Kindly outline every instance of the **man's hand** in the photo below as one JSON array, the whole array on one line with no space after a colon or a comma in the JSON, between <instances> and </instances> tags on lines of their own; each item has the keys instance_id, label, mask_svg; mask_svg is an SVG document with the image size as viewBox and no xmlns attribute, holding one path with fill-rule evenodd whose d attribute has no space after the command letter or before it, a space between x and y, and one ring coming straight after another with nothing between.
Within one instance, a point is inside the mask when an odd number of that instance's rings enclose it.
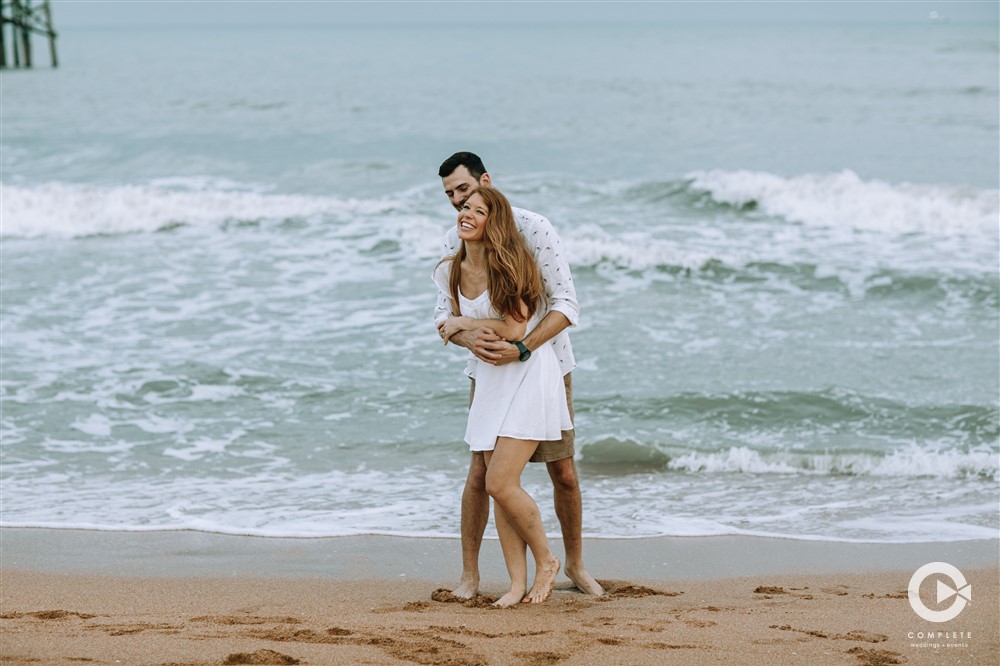
<instances>
[{"instance_id":1,"label":"man's hand","mask_svg":"<svg viewBox=\"0 0 1000 666\"><path fill-rule=\"evenodd\" d=\"M476 340L476 331L464 330L454 333L447 341L467 349L472 350Z\"/></svg>"},{"instance_id":2,"label":"man's hand","mask_svg":"<svg viewBox=\"0 0 1000 666\"><path fill-rule=\"evenodd\" d=\"M508 342L496 334L494 330L488 327L481 327L471 330L457 330L456 322L451 322L457 317L451 317L438 324L438 331L443 340L469 349L479 360L494 365L502 365L519 359L520 353L516 346Z\"/></svg>"},{"instance_id":3,"label":"man's hand","mask_svg":"<svg viewBox=\"0 0 1000 666\"><path fill-rule=\"evenodd\" d=\"M519 359L520 353L516 346L500 337L491 329L484 327L477 329L475 342L471 350L480 360L493 365L499 366Z\"/></svg>"}]
</instances>

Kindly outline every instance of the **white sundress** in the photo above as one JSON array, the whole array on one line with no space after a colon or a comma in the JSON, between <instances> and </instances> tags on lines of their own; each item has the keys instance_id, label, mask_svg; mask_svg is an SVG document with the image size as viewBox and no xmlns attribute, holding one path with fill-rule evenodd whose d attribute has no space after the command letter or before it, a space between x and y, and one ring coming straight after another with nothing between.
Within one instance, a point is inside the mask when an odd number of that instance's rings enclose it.
<instances>
[{"instance_id":1,"label":"white sundress","mask_svg":"<svg viewBox=\"0 0 1000 666\"><path fill-rule=\"evenodd\" d=\"M471 451L492 451L499 436L532 441L560 440L563 430L571 430L573 426L568 409L564 381L556 355L550 344L545 344L535 350L526 362L515 361L497 367L483 362L477 363L475 392L470 410L465 437ZM459 305L462 316L480 319L499 319L498 314L491 304L488 291L473 299L468 299L459 292ZM443 262L434 272L434 280L446 293L450 293L448 282L450 262ZM531 331L540 321L538 314L529 321L526 333Z\"/></svg>"}]
</instances>

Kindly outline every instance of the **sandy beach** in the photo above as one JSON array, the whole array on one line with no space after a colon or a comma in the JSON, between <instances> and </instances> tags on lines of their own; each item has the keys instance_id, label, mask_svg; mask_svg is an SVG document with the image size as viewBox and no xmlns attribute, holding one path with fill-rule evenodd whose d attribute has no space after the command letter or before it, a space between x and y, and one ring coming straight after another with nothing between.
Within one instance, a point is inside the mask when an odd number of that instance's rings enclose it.
<instances>
[{"instance_id":1,"label":"sandy beach","mask_svg":"<svg viewBox=\"0 0 1000 666\"><path fill-rule=\"evenodd\" d=\"M323 665L964 664L1000 666L1000 161L1000 2L769 2L139 1L0 1L3 106L0 145L0 666L295 664ZM544 283L523 334L498 322L510 366L526 378L500 396L510 418L496 432L536 438L527 421L549 410L527 380L552 352L572 391L574 484L564 465L527 464L520 479L560 560L581 532L585 569L608 593L587 596L561 572L546 604L493 608L510 587L493 514L484 532L479 596L458 600L463 504L469 529L469 349L442 340L433 322L449 305L433 277L461 228L475 291L501 300L512 281L525 285L530 252ZM510 202L481 216L473 190L488 183ZM524 365L515 339L535 355Z\"/></svg>"},{"instance_id":2,"label":"sandy beach","mask_svg":"<svg viewBox=\"0 0 1000 666\"><path fill-rule=\"evenodd\" d=\"M679 539L595 540L588 542L589 566L609 591L603 598L585 597L563 580L547 604L504 610L489 608L489 600L505 589L496 542L484 546L482 596L464 604L436 591L449 585L457 540L354 537L327 539L265 539L182 532L131 533L3 529L0 661L5 664L582 664L739 663L894 664L996 663L998 655L998 583L995 540L946 544L847 544L736 537ZM963 572L974 590L973 601L955 620L937 625L921 620L910 607L905 590L916 565L947 558ZM620 575L631 566L640 574L633 578Z\"/></svg>"}]
</instances>

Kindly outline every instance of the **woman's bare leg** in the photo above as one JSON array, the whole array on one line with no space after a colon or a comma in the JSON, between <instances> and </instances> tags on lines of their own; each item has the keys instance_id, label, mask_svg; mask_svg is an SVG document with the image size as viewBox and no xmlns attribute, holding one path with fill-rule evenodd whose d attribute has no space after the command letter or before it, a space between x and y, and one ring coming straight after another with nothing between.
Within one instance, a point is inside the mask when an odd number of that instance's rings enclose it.
<instances>
[{"instance_id":1,"label":"woman's bare leg","mask_svg":"<svg viewBox=\"0 0 1000 666\"><path fill-rule=\"evenodd\" d=\"M497 507L504 511L507 522L532 551L536 566L536 576L531 589L523 601L529 603L543 603L550 596L560 565L559 561L550 551L537 504L520 486L521 473L537 447L537 442L500 437L489 461L486 479L487 492L494 498Z\"/></svg>"},{"instance_id":2,"label":"woman's bare leg","mask_svg":"<svg viewBox=\"0 0 1000 666\"><path fill-rule=\"evenodd\" d=\"M508 607L518 603L524 598L527 587L526 545L511 525L502 507L497 504L494 508L494 515L497 529L506 565L511 581L511 586L509 591L493 604L499 607ZM485 461L488 468L492 452L488 450L485 454Z\"/></svg>"}]
</instances>

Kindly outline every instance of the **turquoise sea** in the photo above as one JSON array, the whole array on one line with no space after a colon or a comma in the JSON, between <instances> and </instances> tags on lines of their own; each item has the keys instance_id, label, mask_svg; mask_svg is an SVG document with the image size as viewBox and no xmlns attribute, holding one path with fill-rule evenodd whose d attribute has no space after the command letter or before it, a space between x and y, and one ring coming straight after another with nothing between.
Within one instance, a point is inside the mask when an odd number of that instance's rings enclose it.
<instances>
[{"instance_id":1,"label":"turquoise sea","mask_svg":"<svg viewBox=\"0 0 1000 666\"><path fill-rule=\"evenodd\" d=\"M457 535L459 500L469 457L462 441L468 389L462 352L441 346L431 323L435 294L430 279L443 233L455 219L436 174L439 162L456 150L476 150L514 204L548 216L564 238L579 292L583 320L571 333L579 365L573 376L586 536L751 534L884 542L997 538L1000 496L1000 282L998 278L998 35L996 23L814 24L797 25L647 24L483 24L470 31L418 24L253 28L65 29L60 36L61 68L3 72L0 144L2 525L119 530L193 529L236 534L303 536L356 534ZM524 474L552 534L559 533L543 468Z\"/></svg>"}]
</instances>

